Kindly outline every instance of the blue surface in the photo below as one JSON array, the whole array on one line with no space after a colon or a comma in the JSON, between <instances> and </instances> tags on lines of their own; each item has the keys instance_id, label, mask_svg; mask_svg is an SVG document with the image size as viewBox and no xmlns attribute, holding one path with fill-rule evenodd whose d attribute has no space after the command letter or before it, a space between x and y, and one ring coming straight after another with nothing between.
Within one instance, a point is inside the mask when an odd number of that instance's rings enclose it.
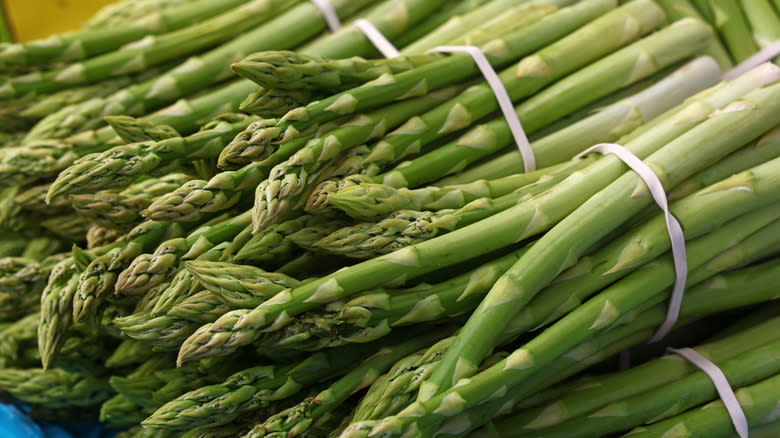
<instances>
[{"instance_id":1,"label":"blue surface","mask_svg":"<svg viewBox=\"0 0 780 438\"><path fill-rule=\"evenodd\" d=\"M99 422L82 422L66 425L60 425L43 421L35 421L26 416L22 407L8 404L0 404L0 438L108 438L114 436L116 432L107 431Z\"/></svg>"}]
</instances>

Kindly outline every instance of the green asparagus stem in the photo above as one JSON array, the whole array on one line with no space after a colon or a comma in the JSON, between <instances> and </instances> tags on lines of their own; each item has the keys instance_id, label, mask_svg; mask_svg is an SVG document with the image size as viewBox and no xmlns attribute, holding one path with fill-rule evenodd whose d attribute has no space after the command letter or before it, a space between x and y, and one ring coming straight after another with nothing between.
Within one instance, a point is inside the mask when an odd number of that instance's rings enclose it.
<instances>
[{"instance_id":1,"label":"green asparagus stem","mask_svg":"<svg viewBox=\"0 0 780 438\"><path fill-rule=\"evenodd\" d=\"M292 9L297 0L251 0L243 4L179 30L158 36L147 36L116 51L95 57L44 73L38 72L8 80L0 88L0 97L8 98L22 95L29 92L53 92L75 85L85 84L110 77L124 75L144 70L150 66L204 49L258 27L275 16L277 12Z\"/></svg>"},{"instance_id":2,"label":"green asparagus stem","mask_svg":"<svg viewBox=\"0 0 780 438\"><path fill-rule=\"evenodd\" d=\"M708 0L694 0L695 6L688 0L658 0L659 5L663 7L667 14L668 22L673 22L682 18L687 17L698 19L706 22L710 24L714 24L714 19L711 19L712 13L709 7ZM701 51L702 55L709 56L713 58L718 64L722 71L728 71L734 66L731 56L723 45L713 29L711 29L713 36L709 45ZM700 7L706 5L706 8Z\"/></svg>"},{"instance_id":3,"label":"green asparagus stem","mask_svg":"<svg viewBox=\"0 0 780 438\"><path fill-rule=\"evenodd\" d=\"M289 111L323 97L308 90L283 90L273 88L269 89L261 88L250 94L244 99L239 107L240 110L263 118L277 118L281 117Z\"/></svg>"},{"instance_id":4,"label":"green asparagus stem","mask_svg":"<svg viewBox=\"0 0 780 438\"><path fill-rule=\"evenodd\" d=\"M592 381L590 387L579 389L551 403L524 411L502 422L500 428L504 431L514 430L513 434L522 434L528 431L545 429L591 413L605 406L675 382L697 370L693 365L676 355L668 355L625 371L604 376L599 376L596 381ZM748 352L774 340L775 326L780 323L780 319L774 318L752 328L716 342L704 344L694 349L717 364ZM630 386L624 383L631 382Z\"/></svg>"},{"instance_id":5,"label":"green asparagus stem","mask_svg":"<svg viewBox=\"0 0 780 438\"><path fill-rule=\"evenodd\" d=\"M450 350L430 381L424 394L434 394L454 384L461 378L470 375L492 346L483 349L504 327L534 295L564 269L574 264L587 248L612 229L651 202L644 182L632 171L621 176L615 175L615 180L556 224L497 283L464 327L455 346ZM720 119L727 125L735 114L732 110L746 104L750 107L779 91L780 87L770 85L750 93L742 100L734 102L722 110L716 111L710 118L666 145L674 145L676 149L664 147L643 160L652 167L667 186L671 187L705 167L686 160L685 166L677 154L696 144L698 135L708 135L704 129L715 129L710 122ZM778 124L772 117L765 119L759 116L752 119L758 124L757 132L731 132L733 139L719 133L720 146L711 150L712 161L716 161ZM480 345L471 347L467 353L463 352L464 345L473 341L475 333L481 338ZM608 156L602 163L610 167L620 161ZM643 195L631 194L637 186ZM633 141L625 144L632 150ZM570 232L568 239L563 236Z\"/></svg>"},{"instance_id":6,"label":"green asparagus stem","mask_svg":"<svg viewBox=\"0 0 780 438\"><path fill-rule=\"evenodd\" d=\"M701 438L708 437L717 438L733 436L733 426L731 418L720 400L716 400L695 410L689 411L657 423L635 429L626 435L636 438L650 438L677 433L686 436ZM780 376L776 375L755 384L735 390L736 396L748 420L751 437L771 437L777 430L777 422L766 428L752 426L763 424L773 419L773 413L778 402L777 389L780 384Z\"/></svg>"},{"instance_id":7,"label":"green asparagus stem","mask_svg":"<svg viewBox=\"0 0 780 438\"><path fill-rule=\"evenodd\" d=\"M727 47L734 60L738 63L743 61L758 51L758 47L752 36L749 25L739 2L720 0L709 0L715 19L713 25L717 30Z\"/></svg>"},{"instance_id":8,"label":"green asparagus stem","mask_svg":"<svg viewBox=\"0 0 780 438\"><path fill-rule=\"evenodd\" d=\"M121 139L128 143L148 141L159 141L175 137L180 137L180 134L173 128L167 125L156 125L143 118L135 118L128 116L123 116L107 116L105 120L117 134Z\"/></svg>"},{"instance_id":9,"label":"green asparagus stem","mask_svg":"<svg viewBox=\"0 0 780 438\"><path fill-rule=\"evenodd\" d=\"M763 48L780 39L780 18L768 0L760 0L758 1L741 1L740 3L743 11L753 32L753 37L759 48Z\"/></svg>"},{"instance_id":10,"label":"green asparagus stem","mask_svg":"<svg viewBox=\"0 0 780 438\"><path fill-rule=\"evenodd\" d=\"M77 213L88 218L92 222L106 227L121 228L135 225L143 220L139 213L151 204L154 199L170 192L193 177L187 173L175 173L156 178L147 178L131 185L121 192L104 191L91 194L70 195L69 199Z\"/></svg>"},{"instance_id":11,"label":"green asparagus stem","mask_svg":"<svg viewBox=\"0 0 780 438\"><path fill-rule=\"evenodd\" d=\"M327 234L333 232L348 224L342 221L304 214L297 218L288 220L271 226L252 236L238 251L234 258L238 262L247 261L265 266L277 266L291 260L301 252L298 244L292 236L312 227L317 227L317 232Z\"/></svg>"},{"instance_id":12,"label":"green asparagus stem","mask_svg":"<svg viewBox=\"0 0 780 438\"><path fill-rule=\"evenodd\" d=\"M131 339L127 339L122 341L113 353L106 359L105 366L108 368L121 368L130 365L142 363L154 356L155 352L146 344Z\"/></svg>"},{"instance_id":13,"label":"green asparagus stem","mask_svg":"<svg viewBox=\"0 0 780 438\"><path fill-rule=\"evenodd\" d=\"M102 403L100 410L100 421L110 427L124 429L138 424L149 415L153 411L150 409L145 409L123 395L119 394Z\"/></svg>"},{"instance_id":14,"label":"green asparagus stem","mask_svg":"<svg viewBox=\"0 0 780 438\"><path fill-rule=\"evenodd\" d=\"M174 306L191 297L195 294L201 292L204 288L196 277L186 270L182 269L177 272L166 289L159 296L151 312L155 315L165 314ZM197 257L197 260L208 261L215 261L220 259L228 245L227 241L214 247Z\"/></svg>"},{"instance_id":15,"label":"green asparagus stem","mask_svg":"<svg viewBox=\"0 0 780 438\"><path fill-rule=\"evenodd\" d=\"M444 319L466 313L476 307L492 285L527 249L523 248L449 280L432 285L420 285L408 288L370 291L360 295L345 303L332 306L320 312L310 312L295 319L282 331L273 332L258 343L270 349L289 348L308 351L314 351L354 342L368 342L387 335L399 327Z\"/></svg>"},{"instance_id":16,"label":"green asparagus stem","mask_svg":"<svg viewBox=\"0 0 780 438\"><path fill-rule=\"evenodd\" d=\"M551 438L564 436L571 437L599 437L614 432L624 431L650 421L658 421L681 413L698 405L719 398L709 376L698 369L688 375L677 380L636 395L616 399L589 415L573 419L560 424L544 428L543 435ZM724 373L733 388L740 388L774 375L778 372L767 358L777 354L780 342L773 341L725 360L713 360ZM497 426L501 436L532 436L536 433L527 434L517 433L516 424L504 423ZM616 411L617 415L607 415Z\"/></svg>"},{"instance_id":17,"label":"green asparagus stem","mask_svg":"<svg viewBox=\"0 0 780 438\"><path fill-rule=\"evenodd\" d=\"M183 361L210 352L226 353L242 344L251 342L260 336L259 330L268 328L281 315L285 315L275 327L281 328L290 317L332 301L355 294L360 291L383 286L400 278L410 279L426 273L506 246L535 234L537 230L531 228L528 233L523 233L527 226L518 226L518 223L528 223L535 215L538 207L533 203L523 203L524 207L519 206L457 231L387 255L352 266L287 292L277 295L278 299L267 301L251 311L230 312L210 326L205 326L182 346L180 357ZM712 99L717 108L761 84L756 78L765 74L757 70L754 77L744 76L732 84L703 95L698 99ZM657 143L658 147L688 129L675 122L642 140ZM203 346L208 342L214 344L213 336L220 332L234 333L229 349L224 345L209 347ZM696 105L704 104L707 110L701 112L699 120L706 118L712 108L707 100L699 100ZM525 221L514 220L521 210L533 205ZM579 177L572 184L579 188L584 188ZM564 203L571 209L571 198L567 195ZM546 202L549 197L541 197L536 202ZM773 81L771 73L766 79Z\"/></svg>"},{"instance_id":18,"label":"green asparagus stem","mask_svg":"<svg viewBox=\"0 0 780 438\"><path fill-rule=\"evenodd\" d=\"M150 34L161 34L187 27L236 7L248 1L244 0L228 0L220 2L198 1L149 14L139 19L125 25L101 29L76 31L59 35L54 35L44 40L8 45L0 49L0 61L7 65L43 65L80 60L114 50L127 43L141 39Z\"/></svg>"},{"instance_id":19,"label":"green asparagus stem","mask_svg":"<svg viewBox=\"0 0 780 438\"><path fill-rule=\"evenodd\" d=\"M233 71L267 89L301 90L338 92L358 86L375 79L384 74L395 74L418 67L436 59L430 56L404 57L376 60L368 60L358 57L343 59L324 59L316 56L288 51L265 51L253 54L237 63L231 65Z\"/></svg>"},{"instance_id":20,"label":"green asparagus stem","mask_svg":"<svg viewBox=\"0 0 780 438\"><path fill-rule=\"evenodd\" d=\"M87 231L86 237L87 245L87 249L93 249L107 245L108 245L118 240L125 234L123 229L111 228L93 224Z\"/></svg>"}]
</instances>

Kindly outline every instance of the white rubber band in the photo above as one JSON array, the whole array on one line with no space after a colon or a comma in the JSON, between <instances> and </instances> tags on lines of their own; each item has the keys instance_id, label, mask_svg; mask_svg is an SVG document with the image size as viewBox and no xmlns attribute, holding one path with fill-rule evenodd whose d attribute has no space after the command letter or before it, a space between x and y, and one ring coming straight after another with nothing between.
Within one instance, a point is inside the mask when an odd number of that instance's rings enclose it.
<instances>
[{"instance_id":1,"label":"white rubber band","mask_svg":"<svg viewBox=\"0 0 780 438\"><path fill-rule=\"evenodd\" d=\"M400 56L400 52L398 50L376 27L373 23L365 19L357 19L354 23L374 45L385 58L392 58Z\"/></svg>"},{"instance_id":2,"label":"white rubber band","mask_svg":"<svg viewBox=\"0 0 780 438\"><path fill-rule=\"evenodd\" d=\"M737 398L726 377L720 368L696 351L690 348L676 349L670 348L667 350L681 356L695 365L710 377L721 399L731 418L733 424L737 433L740 438L748 438L749 430L749 425L743 410Z\"/></svg>"},{"instance_id":3,"label":"white rubber band","mask_svg":"<svg viewBox=\"0 0 780 438\"><path fill-rule=\"evenodd\" d=\"M755 67L759 66L759 65L769 61L776 57L780 56L780 40L778 40L764 48L735 67L723 75L723 79L728 80L734 79Z\"/></svg>"},{"instance_id":4,"label":"white rubber band","mask_svg":"<svg viewBox=\"0 0 780 438\"><path fill-rule=\"evenodd\" d=\"M670 212L666 195L664 188L657 176L644 162L623 146L609 143L602 143L589 148L576 156L577 158L594 151L604 154L613 154L624 162L642 178L648 187L653 198L664 213L667 227L670 237L676 277L671 297L666 319L650 342L659 342L672 329L679 316L687 279L687 265L685 239L680 223Z\"/></svg>"},{"instance_id":5,"label":"white rubber band","mask_svg":"<svg viewBox=\"0 0 780 438\"><path fill-rule=\"evenodd\" d=\"M523 159L524 169L526 173L536 170L535 156L532 149L529 141L515 110L511 100L502 82L484 54L477 46L439 46L427 51L428 53L433 52L451 53L454 52L467 53L472 57L493 91L498 102L500 108L508 124L514 139Z\"/></svg>"},{"instance_id":6,"label":"white rubber band","mask_svg":"<svg viewBox=\"0 0 780 438\"><path fill-rule=\"evenodd\" d=\"M329 27L331 32L335 33L337 31L341 28L341 24L338 16L335 10L328 0L310 0L320 11L322 15L325 19Z\"/></svg>"}]
</instances>

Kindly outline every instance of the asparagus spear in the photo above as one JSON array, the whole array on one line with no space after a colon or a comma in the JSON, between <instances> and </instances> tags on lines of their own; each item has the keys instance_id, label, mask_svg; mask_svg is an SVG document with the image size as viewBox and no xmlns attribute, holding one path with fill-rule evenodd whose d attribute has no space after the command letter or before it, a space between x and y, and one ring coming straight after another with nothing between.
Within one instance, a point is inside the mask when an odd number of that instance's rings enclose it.
<instances>
[{"instance_id":1,"label":"asparagus spear","mask_svg":"<svg viewBox=\"0 0 780 438\"><path fill-rule=\"evenodd\" d=\"M156 353L146 344L130 339L124 339L111 355L106 359L105 364L106 368L121 368L130 365L143 363L148 359L152 358Z\"/></svg>"},{"instance_id":2,"label":"asparagus spear","mask_svg":"<svg viewBox=\"0 0 780 438\"><path fill-rule=\"evenodd\" d=\"M224 303L240 308L251 308L272 297L277 293L285 289L300 286L301 282L283 274L268 272L252 266L210 261L193 260L185 263L186 270L196 277L201 285L209 290Z\"/></svg>"},{"instance_id":3,"label":"asparagus spear","mask_svg":"<svg viewBox=\"0 0 780 438\"><path fill-rule=\"evenodd\" d=\"M98 29L112 27L131 23L144 17L160 13L170 8L193 2L194 0L120 0L120 1L104 6L82 24L82 28L87 29Z\"/></svg>"},{"instance_id":4,"label":"asparagus spear","mask_svg":"<svg viewBox=\"0 0 780 438\"><path fill-rule=\"evenodd\" d=\"M91 222L109 227L121 228L141 222L142 218L140 212L151 204L154 199L170 192L193 177L187 173L174 173L157 178L149 178L141 180L129 186L125 190L118 192L103 191L92 194L69 195L69 199L77 213L88 218Z\"/></svg>"},{"instance_id":5,"label":"asparagus spear","mask_svg":"<svg viewBox=\"0 0 780 438\"><path fill-rule=\"evenodd\" d=\"M417 96L422 93L463 81L479 72L470 55L456 54L411 71L372 82L366 85L337 94L286 114L277 125L258 130L255 134L257 144L269 147L274 144L294 139L298 133L304 133L316 126L348 113L353 114L406 97ZM482 48L494 66L504 66L518 58L554 42L605 13L615 6L614 2L593 0L584 2L556 13L520 31L515 32L503 39L485 44ZM646 18L652 20L652 14ZM496 47L502 48L497 53Z\"/></svg>"},{"instance_id":6,"label":"asparagus spear","mask_svg":"<svg viewBox=\"0 0 780 438\"><path fill-rule=\"evenodd\" d=\"M112 391L105 378L94 378L62 370L57 368L48 370L40 369L9 369L0 369L0 386L15 397L27 403L33 403L54 408L62 408L72 406L78 406L85 407L97 404L111 397Z\"/></svg>"},{"instance_id":7,"label":"asparagus spear","mask_svg":"<svg viewBox=\"0 0 780 438\"><path fill-rule=\"evenodd\" d=\"M229 0L216 3L203 0L152 13L121 26L114 26L101 29L76 31L52 36L43 40L7 45L0 50L0 61L7 65L43 65L80 60L114 50L127 43L141 39L150 34L160 34L184 28L227 11L247 2L247 0Z\"/></svg>"},{"instance_id":8,"label":"asparagus spear","mask_svg":"<svg viewBox=\"0 0 780 438\"><path fill-rule=\"evenodd\" d=\"M50 275L49 280L41 296L41 314L38 329L38 347L40 352L41 360L44 369L49 369L54 357L66 340L66 332L72 322L72 303L78 284L78 276L74 259L70 257L55 265Z\"/></svg>"},{"instance_id":9,"label":"asparagus spear","mask_svg":"<svg viewBox=\"0 0 780 438\"><path fill-rule=\"evenodd\" d=\"M626 436L645 438L668 436L675 433L693 437L710 437L715 438L736 436L733 433L733 424L730 416L721 400L715 400L699 408L653 424L637 428L629 432ZM735 394L748 420L750 426L750 436L756 438L776 436L778 427L776 420L765 427L755 427L772 421L778 400L777 393L780 382L780 375L775 375L757 383L736 390Z\"/></svg>"},{"instance_id":10,"label":"asparagus spear","mask_svg":"<svg viewBox=\"0 0 780 438\"><path fill-rule=\"evenodd\" d=\"M284 322L290 317L315 307L320 303L330 302L370 288L380 287L399 278L414 278L423 274L508 245L538 232L533 228L524 234L525 226L518 226L519 221L511 220L518 211L533 205L533 213L528 211L528 222L533 218L537 209L534 203L523 203L524 207L516 207L460 230L402 250L355 265L312 282L279 296L280 300L267 301L250 312L230 312L210 326L205 326L182 346L180 357L182 361L204 354L227 354L240 343L249 342L259 337L258 330L266 328L281 314L285 314ZM742 90L753 88L762 82L746 76L726 87L721 87L706 95L715 102L722 98L726 103L732 100L731 93L736 92L736 96L742 95ZM665 142L688 129L676 121L672 126L660 129L646 140ZM215 344L213 340L205 341L222 332L241 332L243 337L231 339L231 347ZM586 188L577 177L575 185L578 189ZM567 195L565 203L571 209L571 197ZM701 117L705 118L710 109L701 112ZM547 202L548 197L542 197L537 202ZM760 77L763 73L758 70L753 73ZM670 138L659 136L660 131ZM211 342L209 347L202 346L207 342ZM704 129L701 135L706 135Z\"/></svg>"},{"instance_id":11,"label":"asparagus spear","mask_svg":"<svg viewBox=\"0 0 780 438\"><path fill-rule=\"evenodd\" d=\"M87 231L86 237L87 245L87 249L93 249L107 245L121 238L125 234L124 230L96 225L93 224Z\"/></svg>"},{"instance_id":12,"label":"asparagus spear","mask_svg":"<svg viewBox=\"0 0 780 438\"><path fill-rule=\"evenodd\" d=\"M240 110L257 116L265 119L281 117L289 111L323 97L308 90L284 90L272 88L268 89L262 87L250 94L244 99L239 107Z\"/></svg>"},{"instance_id":13,"label":"asparagus spear","mask_svg":"<svg viewBox=\"0 0 780 438\"><path fill-rule=\"evenodd\" d=\"M292 236L309 228L316 227L318 232L327 234L333 232L346 225L346 222L310 215L303 215L297 218L273 225L252 236L237 252L234 258L236 262L247 261L266 266L276 266L287 262L300 253L299 245Z\"/></svg>"},{"instance_id":14,"label":"asparagus spear","mask_svg":"<svg viewBox=\"0 0 780 438\"><path fill-rule=\"evenodd\" d=\"M185 238L180 238L169 240L160 244L152 254L142 254L138 256L118 275L114 289L116 294L123 294L138 295L160 284L168 278L176 269L180 260L185 260L197 257L220 243L230 240L246 227L250 220L250 212L246 212L239 215L231 217L211 226L204 226L191 233Z\"/></svg>"},{"instance_id":15,"label":"asparagus spear","mask_svg":"<svg viewBox=\"0 0 780 438\"><path fill-rule=\"evenodd\" d=\"M119 115L117 116L108 116L104 119L124 142L131 143L147 141L158 141L181 136L173 127L166 125L156 125L143 118L135 118L128 116Z\"/></svg>"},{"instance_id":16,"label":"asparagus spear","mask_svg":"<svg viewBox=\"0 0 780 438\"><path fill-rule=\"evenodd\" d=\"M156 246L165 239L169 239L182 235L184 231L178 225L159 222L150 221L139 224L122 239L107 247L105 253L99 255L90 262L77 278L77 288L72 305L72 314L74 321L79 322L94 314L110 293L120 271L127 267L135 257Z\"/></svg>"},{"instance_id":17,"label":"asparagus spear","mask_svg":"<svg viewBox=\"0 0 780 438\"><path fill-rule=\"evenodd\" d=\"M204 288L196 277L186 270L183 269L178 271L171 281L169 285L160 295L151 312L156 315L165 314L174 306L191 297L195 294L201 292ZM197 260L208 261L212 261L219 260L227 247L227 241L214 247L197 257Z\"/></svg>"},{"instance_id":18,"label":"asparagus spear","mask_svg":"<svg viewBox=\"0 0 780 438\"><path fill-rule=\"evenodd\" d=\"M140 406L125 396L119 394L102 403L99 418L101 422L112 428L124 429L138 424L150 414L153 410Z\"/></svg>"}]
</instances>

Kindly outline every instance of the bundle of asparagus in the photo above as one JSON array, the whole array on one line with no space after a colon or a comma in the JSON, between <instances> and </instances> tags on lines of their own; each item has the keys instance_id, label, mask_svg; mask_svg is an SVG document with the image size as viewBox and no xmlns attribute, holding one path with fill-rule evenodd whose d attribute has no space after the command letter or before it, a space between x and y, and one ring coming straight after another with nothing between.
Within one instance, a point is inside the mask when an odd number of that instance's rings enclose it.
<instances>
[{"instance_id":1,"label":"bundle of asparagus","mask_svg":"<svg viewBox=\"0 0 780 438\"><path fill-rule=\"evenodd\" d=\"M751 428L776 430L773 410L778 401L776 306L769 306L713 338L691 335L775 300L780 232L780 68L767 63L725 82L723 73L773 39L774 5L762 2L615 0L329 0L344 27L330 30L318 5L303 0L156 0L120 3L103 11L81 30L37 42L0 47L3 136L0 163L0 390L49 417L78 408L123 431L121 437L281 437L588 436L633 435L732 436L728 418L709 379L676 356L665 356L614 374L595 374L598 366L625 349L643 349L664 321L676 272L666 225L642 179L614 156L575 156L595 143L618 142L650 166L661 182L686 239L686 291L676 328L662 345L686 339L722 368L743 403ZM523 173L524 161L492 90L470 55L429 52L439 45L476 45L496 70L530 142L538 170ZM352 20L367 19L402 55L385 60Z\"/></svg>"}]
</instances>

